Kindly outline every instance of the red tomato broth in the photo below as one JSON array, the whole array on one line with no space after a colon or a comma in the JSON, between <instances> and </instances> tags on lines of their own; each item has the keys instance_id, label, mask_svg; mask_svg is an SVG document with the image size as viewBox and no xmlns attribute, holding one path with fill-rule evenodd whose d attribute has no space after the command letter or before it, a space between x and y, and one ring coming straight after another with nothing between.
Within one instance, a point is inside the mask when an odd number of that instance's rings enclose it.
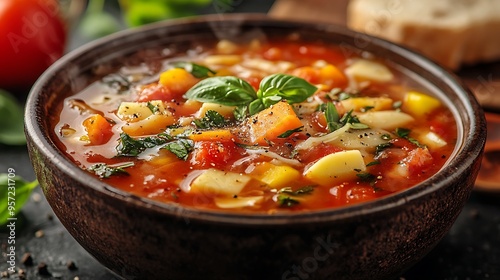
<instances>
[{"instance_id":1,"label":"red tomato broth","mask_svg":"<svg viewBox=\"0 0 500 280\"><path fill-rule=\"evenodd\" d=\"M296 146L312 136L327 134L326 120L323 113L316 112L299 117L304 124L303 131L297 132L286 138L267 139L269 146L266 151L292 158L301 164L291 166L302 176L280 187L272 188L253 176L240 192L230 196L210 191L193 192L189 187L195 177L192 172L214 168L221 171L248 175L260 164L269 163L288 166L281 158L273 159L263 155L255 155L253 150L257 149L248 137L249 130L244 129L245 122L235 122L231 127L232 141L221 140L195 141L193 149L186 160L179 159L172 152L153 148L141 154L141 158L126 156L116 156L122 127L135 124L128 122L119 117L118 108L122 102L145 102L162 100L166 111L177 119L176 124L194 119L202 104L197 101L186 101L178 92L171 94L167 86L151 82L151 76L145 74L144 78L134 82L127 93L118 93L104 83L97 81L84 90L68 98L64 102L59 122L53 126L60 141L59 146L80 168L89 169L95 162L110 165L133 161L134 165L123 169L127 172L101 179L113 186L140 196L168 203L178 203L185 206L216 210L273 213L279 212L320 210L369 201L409 188L430 177L443 166L455 147L457 130L453 115L443 104L403 127L410 130L412 138L414 132L431 131L447 144L442 147L428 150L432 160L420 162L418 156L408 159L409 154L419 146L403 138L390 139L392 146L382 152L387 157L377 161L374 155L363 154L365 164L378 161L375 165L366 166L366 172L375 178L368 182L356 177L342 180L332 179L331 184L323 185L312 182L303 176L304 172L324 156L346 150L345 147L322 143L309 149L294 152ZM218 77L219 73L235 76L247 81L256 90L261 80L269 74L261 69L247 69L241 65L255 58L278 64L285 61L294 65L284 72L292 74L302 67L307 67L307 74L320 73L321 65L332 65L347 77L346 70L355 59L363 59L354 55L346 57L339 47L322 43L294 42L260 42L259 48L239 44L229 55L240 56L240 61L230 66L223 63L210 65L204 63L206 57L214 54L227 55L214 49L204 49L195 55L180 55L166 60L177 61L187 61L206 66L216 72L213 76ZM354 86L360 97L387 97L393 99L393 103L402 101L406 92L422 87L393 68L386 66L394 76L390 81L382 82L370 80L355 81L351 76L349 83L332 81L329 85L318 85L317 100L328 102L328 91L340 86L342 90L352 91ZM93 114L100 114L110 122L113 134L108 142L101 145L95 145L87 140L83 122ZM236 199L256 196L261 198L251 206L222 209L213 201L220 198ZM406 158L409 172L406 176L389 171ZM277 192L287 187L295 191L308 186L313 186L313 192L299 195ZM339 114L344 115L347 111L338 99L335 104ZM277 201L284 197L292 198L292 205L282 205ZM320 77L301 77L309 82L321 83ZM86 106L74 106L74 100L83 100ZM168 126L161 126L159 130L164 131ZM147 134L140 137L152 136Z\"/></svg>"}]
</instances>

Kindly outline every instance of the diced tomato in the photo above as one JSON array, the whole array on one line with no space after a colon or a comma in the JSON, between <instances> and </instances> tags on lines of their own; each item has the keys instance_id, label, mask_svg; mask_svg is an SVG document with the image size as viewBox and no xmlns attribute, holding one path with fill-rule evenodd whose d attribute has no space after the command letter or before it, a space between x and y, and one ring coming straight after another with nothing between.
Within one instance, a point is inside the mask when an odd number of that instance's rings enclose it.
<instances>
[{"instance_id":1,"label":"diced tomato","mask_svg":"<svg viewBox=\"0 0 500 280\"><path fill-rule=\"evenodd\" d=\"M169 89L164 86L160 84L152 84L145 86L139 94L137 101L142 102L146 102L155 100L170 101L176 97Z\"/></svg>"},{"instance_id":2,"label":"diced tomato","mask_svg":"<svg viewBox=\"0 0 500 280\"><path fill-rule=\"evenodd\" d=\"M405 160L408 166L408 170L410 174L410 176L416 176L421 173L426 171L425 170L433 163L433 158L431 154L427 148L417 148L409 152L408 156Z\"/></svg>"},{"instance_id":3,"label":"diced tomato","mask_svg":"<svg viewBox=\"0 0 500 280\"><path fill-rule=\"evenodd\" d=\"M319 70L309 66L305 66L307 67L302 67L294 69L291 74L295 76L299 77L309 82L309 83L316 84L320 83L320 72Z\"/></svg>"},{"instance_id":4,"label":"diced tomato","mask_svg":"<svg viewBox=\"0 0 500 280\"><path fill-rule=\"evenodd\" d=\"M235 159L238 155L238 147L234 142L230 141L225 142L215 141L200 141L195 143L195 147L194 154L190 162L195 166L201 168L222 168L226 166L230 161Z\"/></svg>"}]
</instances>

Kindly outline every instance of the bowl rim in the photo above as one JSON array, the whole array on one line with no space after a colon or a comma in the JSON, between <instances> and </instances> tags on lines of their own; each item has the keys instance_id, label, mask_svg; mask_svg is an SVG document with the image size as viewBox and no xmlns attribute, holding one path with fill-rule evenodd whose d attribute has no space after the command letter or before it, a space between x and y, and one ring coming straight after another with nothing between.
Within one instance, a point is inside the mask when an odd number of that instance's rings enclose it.
<instances>
[{"instance_id":1,"label":"bowl rim","mask_svg":"<svg viewBox=\"0 0 500 280\"><path fill-rule=\"evenodd\" d=\"M124 203L151 210L162 214L176 216L187 221L212 222L230 224L270 226L292 224L303 224L329 222L378 213L400 207L414 200L419 199L452 183L450 176L439 176L447 173L464 172L481 153L486 139L486 125L482 109L469 89L452 73L442 68L422 55L389 41L351 30L339 25L329 23L271 18L264 14L227 14L225 15L208 15L163 21L118 32L93 41L79 47L65 55L57 61L43 73L33 86L27 98L25 113L25 132L32 145L46 158L48 158L65 173L84 186L92 189L112 199L116 199ZM160 28L197 23L233 22L232 21L242 22L246 24L262 26L271 24L275 27L290 25L337 33L366 39L378 47L386 49L391 53L405 58L428 72L431 76L437 76L456 92L458 98L463 104L470 122L470 130L462 132L458 140L460 147L455 148L454 156L432 177L408 189L371 201L335 208L300 212L271 214L263 213L235 213L227 211L207 210L170 203L161 202L135 195L114 187L90 175L76 165L49 141L50 137L44 133L38 123L39 104L38 98L44 87L54 78L54 74L76 58L96 48L137 33L153 31ZM454 120L461 122L456 111Z\"/></svg>"}]
</instances>

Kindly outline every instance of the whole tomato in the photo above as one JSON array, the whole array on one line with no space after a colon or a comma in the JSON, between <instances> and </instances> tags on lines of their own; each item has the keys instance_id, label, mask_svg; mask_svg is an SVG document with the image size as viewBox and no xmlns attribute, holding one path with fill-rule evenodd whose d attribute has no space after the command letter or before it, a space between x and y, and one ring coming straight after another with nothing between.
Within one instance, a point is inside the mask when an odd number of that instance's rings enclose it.
<instances>
[{"instance_id":1,"label":"whole tomato","mask_svg":"<svg viewBox=\"0 0 500 280\"><path fill-rule=\"evenodd\" d=\"M67 36L65 23L62 18L58 0L0 0L0 88L16 91L28 90L31 86L47 67L51 65L54 61L61 57L65 49Z\"/></svg>"}]
</instances>

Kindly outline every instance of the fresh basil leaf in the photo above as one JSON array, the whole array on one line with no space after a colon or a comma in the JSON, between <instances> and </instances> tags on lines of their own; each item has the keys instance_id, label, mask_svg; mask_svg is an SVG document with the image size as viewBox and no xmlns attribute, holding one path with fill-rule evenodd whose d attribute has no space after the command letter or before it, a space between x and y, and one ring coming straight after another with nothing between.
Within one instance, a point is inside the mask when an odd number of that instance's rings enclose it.
<instances>
[{"instance_id":1,"label":"fresh basil leaf","mask_svg":"<svg viewBox=\"0 0 500 280\"><path fill-rule=\"evenodd\" d=\"M250 115L253 115L265 109L266 107L262 101L262 99L257 99L253 101L248 105L248 110Z\"/></svg>"},{"instance_id":2,"label":"fresh basil leaf","mask_svg":"<svg viewBox=\"0 0 500 280\"><path fill-rule=\"evenodd\" d=\"M288 130L281 134L276 137L278 138L287 138L293 134L297 132L303 131L302 130L303 126L299 126L301 127L298 127L294 129Z\"/></svg>"},{"instance_id":3,"label":"fresh basil leaf","mask_svg":"<svg viewBox=\"0 0 500 280\"><path fill-rule=\"evenodd\" d=\"M222 115L216 111L212 110L208 110L205 114L205 116L201 119L197 119L193 121L197 127L201 129L218 128L222 127L226 125L226 121Z\"/></svg>"},{"instance_id":4,"label":"fresh basil leaf","mask_svg":"<svg viewBox=\"0 0 500 280\"><path fill-rule=\"evenodd\" d=\"M163 148L168 150L174 154L180 159L185 160L187 160L188 157L190 152L194 149L194 143L192 140L184 139L179 139L174 141L173 141L166 144Z\"/></svg>"},{"instance_id":5,"label":"fresh basil leaf","mask_svg":"<svg viewBox=\"0 0 500 280\"><path fill-rule=\"evenodd\" d=\"M305 80L301 78L295 76L284 74L274 74L264 78L261 82L257 94L258 98L265 99L271 96L279 95L282 99L286 99L288 103L299 103L304 101L311 96L317 91L317 87L316 87ZM276 99L270 99L274 101Z\"/></svg>"},{"instance_id":6,"label":"fresh basil leaf","mask_svg":"<svg viewBox=\"0 0 500 280\"><path fill-rule=\"evenodd\" d=\"M234 111L233 110L233 114L236 120L241 121L242 121L246 118L249 113L248 110L249 112L248 106L242 105L244 106L240 106L236 107Z\"/></svg>"},{"instance_id":7,"label":"fresh basil leaf","mask_svg":"<svg viewBox=\"0 0 500 280\"><path fill-rule=\"evenodd\" d=\"M3 225L7 223L9 218L15 217L19 212L23 206L28 200L32 191L38 184L36 180L32 182L28 182L24 181L21 177L17 176L10 176L10 174L4 173L0 175L0 225Z\"/></svg>"},{"instance_id":8,"label":"fresh basil leaf","mask_svg":"<svg viewBox=\"0 0 500 280\"><path fill-rule=\"evenodd\" d=\"M11 145L22 145L26 144L26 140L24 132L24 124L23 109L15 99L15 98L6 91L0 90L0 143Z\"/></svg>"},{"instance_id":9,"label":"fresh basil leaf","mask_svg":"<svg viewBox=\"0 0 500 280\"><path fill-rule=\"evenodd\" d=\"M249 83L236 77L228 76L223 77L213 77L202 80L186 92L185 97L186 99L195 100L202 102L215 103L230 106L238 106L247 105L257 98L256 92Z\"/></svg>"},{"instance_id":10,"label":"fresh basil leaf","mask_svg":"<svg viewBox=\"0 0 500 280\"><path fill-rule=\"evenodd\" d=\"M189 62L177 62L173 65L177 68L182 68L191 73L194 77L199 78L207 78L212 76L217 73L207 67L193 63Z\"/></svg>"},{"instance_id":11,"label":"fresh basil leaf","mask_svg":"<svg viewBox=\"0 0 500 280\"><path fill-rule=\"evenodd\" d=\"M139 155L142 152L148 148L151 148L157 146L162 145L173 140L173 137L167 134L162 133L154 136L147 137L135 139L125 133L120 133L120 142L116 149L118 153L118 156L130 156L134 157Z\"/></svg>"},{"instance_id":12,"label":"fresh basil leaf","mask_svg":"<svg viewBox=\"0 0 500 280\"><path fill-rule=\"evenodd\" d=\"M129 174L125 169L124 171L125 168L134 166L134 162L127 162L125 163L121 163L117 165L109 165L102 163L98 163L93 165L88 168L88 170L93 172L98 176L101 178L108 178L113 175L129 175Z\"/></svg>"}]
</instances>

